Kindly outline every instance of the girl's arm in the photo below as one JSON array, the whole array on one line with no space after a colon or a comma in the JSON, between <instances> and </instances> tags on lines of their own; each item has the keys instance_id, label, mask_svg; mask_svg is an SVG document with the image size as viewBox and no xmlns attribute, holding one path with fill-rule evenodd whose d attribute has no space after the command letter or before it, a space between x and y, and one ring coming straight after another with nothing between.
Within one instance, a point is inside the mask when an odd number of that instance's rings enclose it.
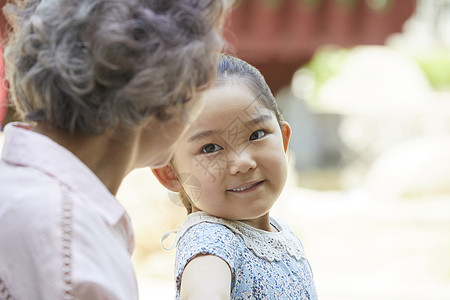
<instances>
[{"instance_id":1,"label":"girl's arm","mask_svg":"<svg viewBox=\"0 0 450 300\"><path fill-rule=\"evenodd\" d=\"M182 276L181 283L180 298L183 300L221 300L230 299L231 283L231 270L227 263L219 257L212 255L199 255L190 261L186 266Z\"/></svg>"}]
</instances>

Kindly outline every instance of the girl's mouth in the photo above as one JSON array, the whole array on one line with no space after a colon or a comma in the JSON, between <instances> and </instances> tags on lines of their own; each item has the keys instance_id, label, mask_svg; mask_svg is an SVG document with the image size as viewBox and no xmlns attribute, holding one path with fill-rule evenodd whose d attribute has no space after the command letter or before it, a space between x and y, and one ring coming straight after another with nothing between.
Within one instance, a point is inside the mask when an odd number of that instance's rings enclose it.
<instances>
[{"instance_id":1,"label":"girl's mouth","mask_svg":"<svg viewBox=\"0 0 450 300\"><path fill-rule=\"evenodd\" d=\"M259 186L263 184L265 180L261 180L263 181L254 182L254 183L247 184L243 186L238 187L230 189L227 189L228 192L243 192L250 191L255 189Z\"/></svg>"}]
</instances>

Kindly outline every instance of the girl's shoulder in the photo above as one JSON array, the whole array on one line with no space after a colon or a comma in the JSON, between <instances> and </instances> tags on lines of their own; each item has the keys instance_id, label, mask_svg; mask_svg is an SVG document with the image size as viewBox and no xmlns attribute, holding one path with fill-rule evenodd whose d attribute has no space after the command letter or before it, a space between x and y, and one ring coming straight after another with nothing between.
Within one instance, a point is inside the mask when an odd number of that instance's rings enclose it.
<instances>
[{"instance_id":1,"label":"girl's shoulder","mask_svg":"<svg viewBox=\"0 0 450 300\"><path fill-rule=\"evenodd\" d=\"M228 227L222 224L219 219L202 213L195 213L190 215L179 229L176 236L175 244L177 248L175 266L175 275L178 287L181 281L181 275L187 263L198 255L214 255L224 260L229 266L232 273L235 274L235 266L240 265L241 255L244 248L244 244L234 232Z\"/></svg>"}]
</instances>

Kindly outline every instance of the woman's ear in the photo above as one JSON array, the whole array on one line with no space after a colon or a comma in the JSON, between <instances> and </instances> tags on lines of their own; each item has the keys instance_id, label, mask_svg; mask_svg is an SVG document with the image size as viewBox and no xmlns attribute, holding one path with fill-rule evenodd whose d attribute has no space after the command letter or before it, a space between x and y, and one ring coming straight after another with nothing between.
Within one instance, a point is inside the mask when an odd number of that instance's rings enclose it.
<instances>
[{"instance_id":1,"label":"woman's ear","mask_svg":"<svg viewBox=\"0 0 450 300\"><path fill-rule=\"evenodd\" d=\"M282 121L281 124L281 129L283 141L284 151L287 152L292 131L290 125L286 121Z\"/></svg>"},{"instance_id":2,"label":"woman's ear","mask_svg":"<svg viewBox=\"0 0 450 300\"><path fill-rule=\"evenodd\" d=\"M153 173L160 183L165 187L170 190L174 192L179 192L184 189L183 188L172 166L170 165L163 166L165 167L151 169Z\"/></svg>"}]
</instances>

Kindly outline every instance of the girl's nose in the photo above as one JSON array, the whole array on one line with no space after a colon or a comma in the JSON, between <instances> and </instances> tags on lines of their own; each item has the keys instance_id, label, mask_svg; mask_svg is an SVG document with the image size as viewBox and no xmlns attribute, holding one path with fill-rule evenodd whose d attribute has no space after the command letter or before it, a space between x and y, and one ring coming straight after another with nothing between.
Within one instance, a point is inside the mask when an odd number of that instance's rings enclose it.
<instances>
[{"instance_id":1,"label":"girl's nose","mask_svg":"<svg viewBox=\"0 0 450 300\"><path fill-rule=\"evenodd\" d=\"M244 173L248 172L250 170L255 169L257 165L255 160L251 154L247 151L244 151L238 154L236 153L232 155L231 160L229 160L229 170L231 174Z\"/></svg>"}]
</instances>

